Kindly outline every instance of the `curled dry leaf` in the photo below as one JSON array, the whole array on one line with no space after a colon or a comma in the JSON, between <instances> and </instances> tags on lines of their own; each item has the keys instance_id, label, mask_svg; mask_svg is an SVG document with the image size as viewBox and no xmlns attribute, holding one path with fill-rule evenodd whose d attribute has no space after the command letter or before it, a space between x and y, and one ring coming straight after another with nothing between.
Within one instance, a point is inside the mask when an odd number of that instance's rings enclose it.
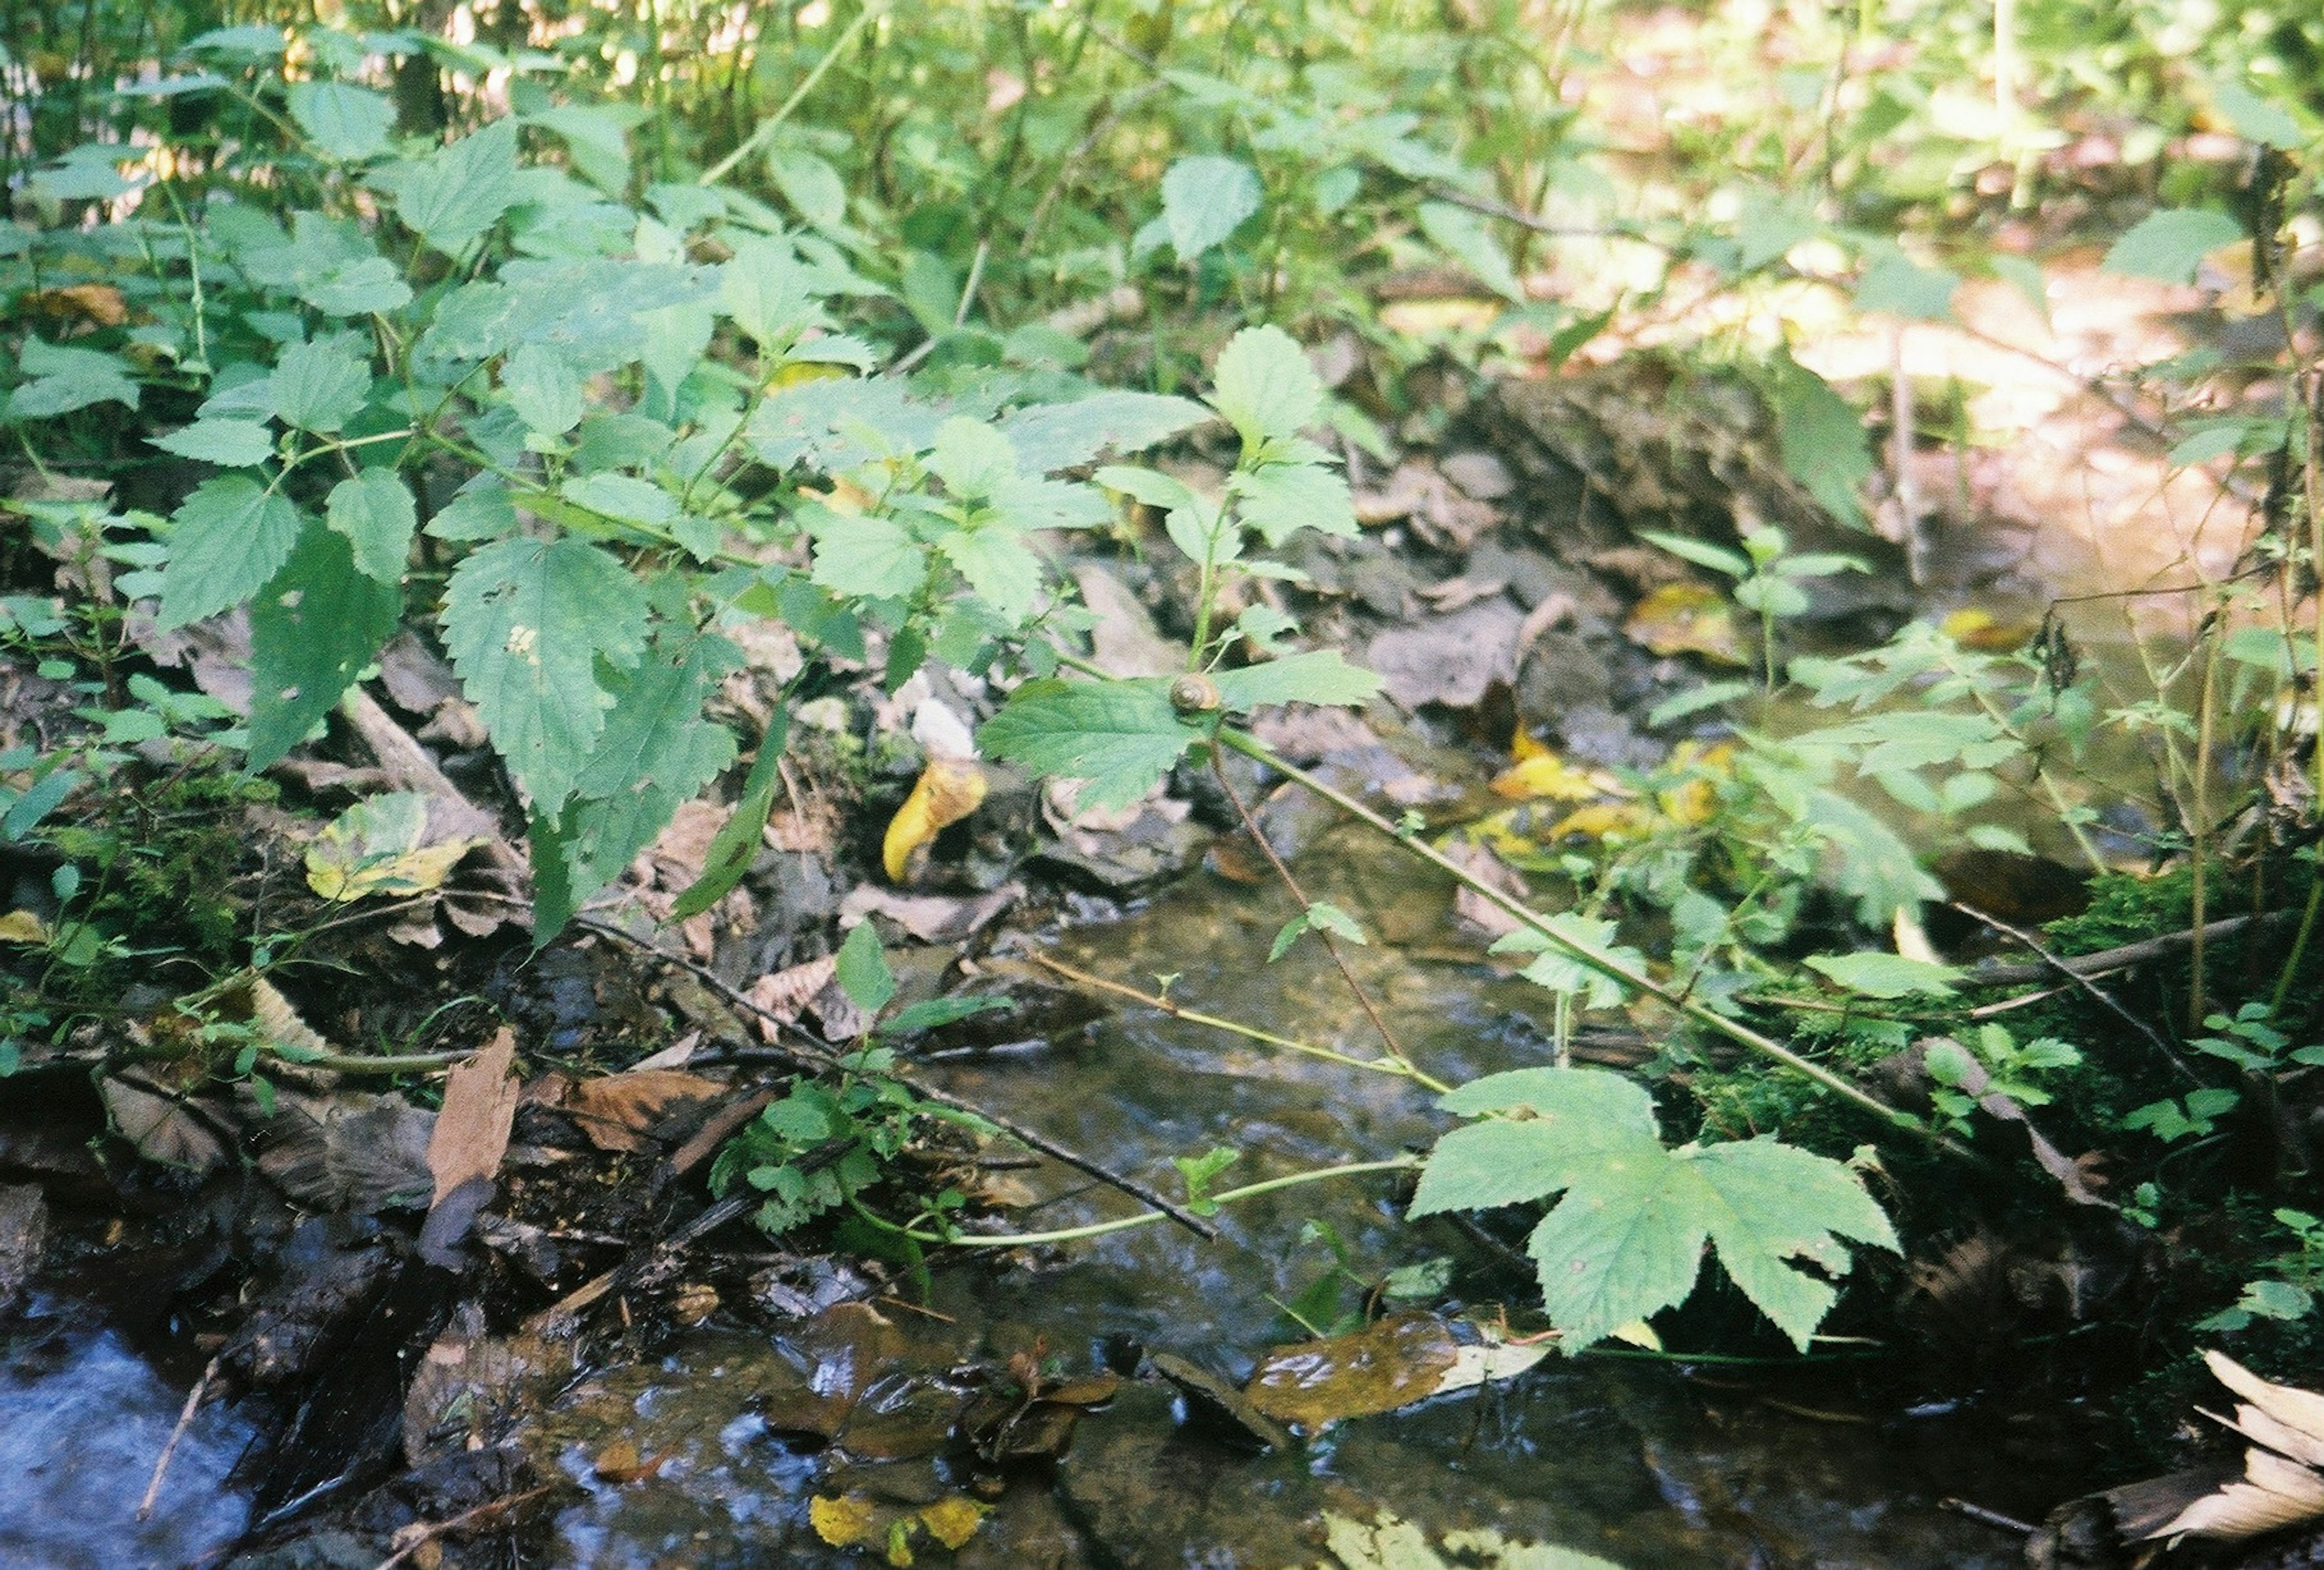
<instances>
[{"instance_id":1,"label":"curled dry leaf","mask_svg":"<svg viewBox=\"0 0 2324 1570\"><path fill-rule=\"evenodd\" d=\"M564 1099L564 1109L596 1149L632 1152L654 1147L650 1131L685 1109L715 1098L724 1088L715 1082L676 1068L633 1070L580 1082L570 1088Z\"/></svg>"},{"instance_id":2,"label":"curled dry leaf","mask_svg":"<svg viewBox=\"0 0 2324 1570\"><path fill-rule=\"evenodd\" d=\"M2206 1362L2220 1382L2244 1399L2233 1418L2215 1418L2255 1442L2246 1453L2245 1475L2193 1501L2166 1523L2147 1534L2149 1539L2189 1537L2236 1540L2324 1517L2324 1476L2316 1469L2324 1464L2324 1394L2264 1381L2217 1351L2206 1352Z\"/></svg>"}]
</instances>

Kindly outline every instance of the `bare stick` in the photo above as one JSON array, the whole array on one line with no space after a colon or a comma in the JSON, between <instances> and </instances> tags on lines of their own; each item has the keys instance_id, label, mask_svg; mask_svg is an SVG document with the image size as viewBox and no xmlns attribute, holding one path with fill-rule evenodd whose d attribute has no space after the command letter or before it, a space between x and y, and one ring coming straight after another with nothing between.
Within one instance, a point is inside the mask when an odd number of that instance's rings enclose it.
<instances>
[{"instance_id":1,"label":"bare stick","mask_svg":"<svg viewBox=\"0 0 2324 1570\"><path fill-rule=\"evenodd\" d=\"M410 1538L377 1565L374 1570L395 1570L420 1547L442 1537L462 1529L493 1515L513 1510L545 1495L563 1484L552 1483L540 1485L524 1492L488 1501L438 1523L417 1523L403 1529Z\"/></svg>"},{"instance_id":2,"label":"bare stick","mask_svg":"<svg viewBox=\"0 0 2324 1570\"><path fill-rule=\"evenodd\" d=\"M134 1515L136 1521L143 1522L150 1519L175 1452L189 1429L221 1365L222 1353L210 1360L187 1397L176 1424L159 1456L147 1487Z\"/></svg>"},{"instance_id":3,"label":"bare stick","mask_svg":"<svg viewBox=\"0 0 2324 1570\"><path fill-rule=\"evenodd\" d=\"M2092 954L2018 964L1981 963L1968 969L1965 979L1978 986L2010 986L2039 982L2054 974L2061 966L2078 977L2093 977L2173 956L2193 944L2195 933L2190 930L2167 934ZM2299 912L2286 910L2228 918L2207 924L2202 930L2206 940L2219 941L2247 928L2269 928L2292 919Z\"/></svg>"}]
</instances>

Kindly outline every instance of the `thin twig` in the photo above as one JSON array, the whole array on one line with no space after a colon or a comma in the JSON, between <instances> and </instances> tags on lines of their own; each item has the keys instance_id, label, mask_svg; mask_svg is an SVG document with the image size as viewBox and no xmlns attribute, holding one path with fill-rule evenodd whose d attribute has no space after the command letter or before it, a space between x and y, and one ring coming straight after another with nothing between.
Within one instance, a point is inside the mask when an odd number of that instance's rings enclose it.
<instances>
[{"instance_id":1,"label":"thin twig","mask_svg":"<svg viewBox=\"0 0 2324 1570\"><path fill-rule=\"evenodd\" d=\"M465 1528L492 1515L516 1509L566 1485L559 1482L540 1485L518 1494L487 1501L445 1520L433 1523L417 1523L403 1529L410 1535L409 1539L378 1565L374 1570L394 1570L422 1547L444 1536Z\"/></svg>"},{"instance_id":2,"label":"thin twig","mask_svg":"<svg viewBox=\"0 0 2324 1570\"><path fill-rule=\"evenodd\" d=\"M210 1360L187 1397L176 1424L160 1454L147 1487L134 1517L143 1523L151 1518L174 1454L190 1426L221 1366L223 1353Z\"/></svg>"},{"instance_id":3,"label":"thin twig","mask_svg":"<svg viewBox=\"0 0 2324 1570\"><path fill-rule=\"evenodd\" d=\"M1946 901L1950 907L2019 943L2047 966L2145 1038L2161 1056L2190 1082L2199 1085L2204 1082L2151 1023L2141 1018L2065 960L2043 945L2035 936L1963 901L1953 900Z\"/></svg>"},{"instance_id":4,"label":"thin twig","mask_svg":"<svg viewBox=\"0 0 2324 1570\"><path fill-rule=\"evenodd\" d=\"M1225 771L1222 749L1212 748L1213 775L1234 808L1245 830L1280 880L1305 911L1313 903L1272 845L1236 790ZM1353 996L1379 1035L1389 1056L1408 1068L1412 1066L1404 1048L1347 963L1333 933L1319 927L1314 928Z\"/></svg>"}]
</instances>

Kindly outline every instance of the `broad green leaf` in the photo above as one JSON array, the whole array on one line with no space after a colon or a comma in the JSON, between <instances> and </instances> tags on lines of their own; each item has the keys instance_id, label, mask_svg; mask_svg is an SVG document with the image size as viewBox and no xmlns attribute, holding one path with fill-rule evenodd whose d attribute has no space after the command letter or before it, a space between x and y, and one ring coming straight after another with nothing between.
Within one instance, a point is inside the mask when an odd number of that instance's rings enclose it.
<instances>
[{"instance_id":1,"label":"broad green leaf","mask_svg":"<svg viewBox=\"0 0 2324 1570\"><path fill-rule=\"evenodd\" d=\"M392 101L379 93L337 81L304 81L292 84L288 92L288 108L300 129L328 157L346 163L368 160L389 152L397 113Z\"/></svg>"},{"instance_id":2,"label":"broad green leaf","mask_svg":"<svg viewBox=\"0 0 2324 1570\"><path fill-rule=\"evenodd\" d=\"M254 770L266 768L296 746L326 716L397 629L402 606L399 589L358 572L348 540L333 530L309 523L302 531L287 565L255 596L251 613L253 696L249 725L249 765Z\"/></svg>"},{"instance_id":3,"label":"broad green leaf","mask_svg":"<svg viewBox=\"0 0 2324 1570\"><path fill-rule=\"evenodd\" d=\"M1441 1138L1424 1169L1407 1214L1416 1218L1447 1211L1483 1209L1542 1199L1567 1189L1610 1152L1646 1150L1658 1159L1664 1154L1654 1134L1625 1124L1560 1116L1518 1121L1493 1119L1454 1129Z\"/></svg>"},{"instance_id":4,"label":"broad green leaf","mask_svg":"<svg viewBox=\"0 0 2324 1570\"><path fill-rule=\"evenodd\" d=\"M847 193L844 180L827 160L802 148L777 148L769 152L766 167L778 189L807 226L829 231L845 228Z\"/></svg>"},{"instance_id":5,"label":"broad green leaf","mask_svg":"<svg viewBox=\"0 0 2324 1570\"><path fill-rule=\"evenodd\" d=\"M665 531L677 522L681 514L676 498L653 483L633 476L606 472L570 478L559 488L563 498L605 518L633 522L651 531Z\"/></svg>"},{"instance_id":6,"label":"broad green leaf","mask_svg":"<svg viewBox=\"0 0 2324 1570\"><path fill-rule=\"evenodd\" d=\"M1747 577L1753 571L1750 560L1738 551L1687 537L1662 531L1641 530L1638 536L1658 548L1689 561L1737 579Z\"/></svg>"},{"instance_id":7,"label":"broad green leaf","mask_svg":"<svg viewBox=\"0 0 2324 1570\"><path fill-rule=\"evenodd\" d=\"M290 426L321 433L337 432L363 408L372 385L369 369L350 348L333 341L295 345L285 350L266 383L269 402L275 414Z\"/></svg>"},{"instance_id":8,"label":"broad green leaf","mask_svg":"<svg viewBox=\"0 0 2324 1570\"><path fill-rule=\"evenodd\" d=\"M1849 992L1886 1001L1915 994L1952 996L1960 973L1952 967L1888 953L1871 951L1843 955L1810 956L1804 963Z\"/></svg>"},{"instance_id":9,"label":"broad green leaf","mask_svg":"<svg viewBox=\"0 0 2324 1570\"><path fill-rule=\"evenodd\" d=\"M1576 1129L1601 1126L1656 1138L1657 1131L1652 1099L1642 1086L1626 1076L1602 1069L1536 1067L1495 1073L1459 1086L1438 1099L1440 1108L1465 1117L1523 1108L1538 1119Z\"/></svg>"},{"instance_id":10,"label":"broad green leaf","mask_svg":"<svg viewBox=\"0 0 2324 1570\"><path fill-rule=\"evenodd\" d=\"M998 429L1010 439L1023 473L1042 474L1083 464L1109 452L1120 456L1139 452L1214 417L1209 410L1187 399L1144 392L1109 390L1065 404L1036 404L1010 413L1001 421Z\"/></svg>"},{"instance_id":11,"label":"broad green leaf","mask_svg":"<svg viewBox=\"0 0 2324 1570\"><path fill-rule=\"evenodd\" d=\"M2279 104L2262 97L2239 78L2223 78L2212 82L2213 105L2245 140L2286 152L2298 152L2306 141L2298 121Z\"/></svg>"},{"instance_id":12,"label":"broad green leaf","mask_svg":"<svg viewBox=\"0 0 2324 1570\"><path fill-rule=\"evenodd\" d=\"M1961 282L1960 275L1946 270L1923 267L1901 254L1891 253L1870 263L1853 291L1852 303L1861 311L1885 313L1916 320L1950 321L1953 317L1951 301Z\"/></svg>"},{"instance_id":13,"label":"broad green leaf","mask_svg":"<svg viewBox=\"0 0 2324 1570\"><path fill-rule=\"evenodd\" d=\"M1077 778L1087 781L1078 799L1084 808L1120 807L1142 799L1202 734L1181 719L1169 702L1168 682L1157 679L1113 682L1034 680L1019 687L1001 712L978 730L979 744L990 756L1020 764L1040 774Z\"/></svg>"},{"instance_id":14,"label":"broad green leaf","mask_svg":"<svg viewBox=\"0 0 2324 1570\"><path fill-rule=\"evenodd\" d=\"M366 576L388 586L401 584L417 523L416 505L410 491L393 469L380 467L364 470L335 486L327 500L327 521L329 528L346 537L353 548L356 568Z\"/></svg>"},{"instance_id":15,"label":"broad green leaf","mask_svg":"<svg viewBox=\"0 0 2324 1570\"><path fill-rule=\"evenodd\" d=\"M1190 262L1228 237L1259 208L1263 193L1258 172L1238 159L1200 154L1178 158L1165 173L1161 184L1164 222L1180 263Z\"/></svg>"},{"instance_id":16,"label":"broad green leaf","mask_svg":"<svg viewBox=\"0 0 2324 1570\"><path fill-rule=\"evenodd\" d=\"M302 519L298 508L286 498L245 476L234 475L206 481L174 512L170 559L165 568L159 623L163 631L211 615L247 600L282 568L299 540Z\"/></svg>"},{"instance_id":17,"label":"broad green leaf","mask_svg":"<svg viewBox=\"0 0 2324 1570\"><path fill-rule=\"evenodd\" d=\"M624 670L636 664L642 649L647 610L642 588L620 560L586 541L562 537L549 541L508 538L485 546L460 564L447 584L443 618L446 641L466 691L511 771L541 812L555 812L567 799L604 730L610 698L595 679L597 660Z\"/></svg>"},{"instance_id":18,"label":"broad green leaf","mask_svg":"<svg viewBox=\"0 0 2324 1570\"><path fill-rule=\"evenodd\" d=\"M2204 257L2244 237L2243 226L2231 216L2213 209L2166 208L2153 212L2114 243L2102 262L2102 271L2179 283L2190 282Z\"/></svg>"},{"instance_id":19,"label":"broad green leaf","mask_svg":"<svg viewBox=\"0 0 2324 1570\"><path fill-rule=\"evenodd\" d=\"M26 337L20 351L17 370L26 379L14 389L6 409L10 420L44 419L110 402L137 408L141 391L117 356L97 350L53 346L37 337Z\"/></svg>"},{"instance_id":20,"label":"broad green leaf","mask_svg":"<svg viewBox=\"0 0 2324 1570\"><path fill-rule=\"evenodd\" d=\"M876 1014L895 994L898 984L885 959L875 928L867 919L851 930L836 956L835 979L848 999L867 1014Z\"/></svg>"},{"instance_id":21,"label":"broad green leaf","mask_svg":"<svg viewBox=\"0 0 2324 1570\"><path fill-rule=\"evenodd\" d=\"M900 523L877 515L847 515L822 507L801 508L801 515L814 543L813 581L842 596L877 598L902 597L917 592L927 580L927 555Z\"/></svg>"},{"instance_id":22,"label":"broad green leaf","mask_svg":"<svg viewBox=\"0 0 2324 1570\"><path fill-rule=\"evenodd\" d=\"M519 417L530 429L549 437L562 437L579 424L586 410L586 391L581 375L554 350L527 342L511 352L502 368L502 387Z\"/></svg>"},{"instance_id":23,"label":"broad green leaf","mask_svg":"<svg viewBox=\"0 0 2324 1570\"><path fill-rule=\"evenodd\" d=\"M1096 470L1093 477L1100 485L1128 495L1143 504L1167 512L1194 509L1201 504L1199 496L1181 481L1154 470L1136 466L1104 466Z\"/></svg>"},{"instance_id":24,"label":"broad green leaf","mask_svg":"<svg viewBox=\"0 0 2324 1570\"><path fill-rule=\"evenodd\" d=\"M1784 470L1837 520L1853 526L1864 526L1861 488L1875 468L1860 413L1832 390L1821 376L1784 356L1779 359L1766 390L1777 424L1779 453Z\"/></svg>"},{"instance_id":25,"label":"broad green leaf","mask_svg":"<svg viewBox=\"0 0 2324 1570\"><path fill-rule=\"evenodd\" d=\"M939 549L978 596L1011 621L1020 621L1034 611L1043 586L1042 560L1013 528L994 522L948 532L940 539Z\"/></svg>"},{"instance_id":26,"label":"broad green leaf","mask_svg":"<svg viewBox=\"0 0 2324 1570\"><path fill-rule=\"evenodd\" d=\"M1803 1352L1837 1294L1826 1278L1845 1274L1850 1262L1843 1240L1896 1251L1898 1243L1889 1222L1852 1172L1837 1161L1765 1138L1674 1152L1673 1162L1691 1162L1705 1185L1705 1218L1720 1266L1749 1298ZM1792 1267L1792 1260L1804 1261L1821 1269L1821 1277Z\"/></svg>"},{"instance_id":27,"label":"broad green leaf","mask_svg":"<svg viewBox=\"0 0 2324 1570\"><path fill-rule=\"evenodd\" d=\"M433 538L454 541L473 541L496 538L514 528L517 522L513 503L504 485L496 479L486 478L472 482L438 510L424 531Z\"/></svg>"},{"instance_id":28,"label":"broad green leaf","mask_svg":"<svg viewBox=\"0 0 2324 1570\"><path fill-rule=\"evenodd\" d=\"M1524 927L1497 941L1492 952L1529 952L1538 956L1522 973L1528 981L1551 991L1572 995L1579 1007L1593 1010L1618 1007L1627 995L1627 983L1580 956L1584 954L1599 956L1630 974L1642 974L1647 963L1639 950L1618 945L1615 921L1565 910L1546 918L1547 933Z\"/></svg>"},{"instance_id":29,"label":"broad green leaf","mask_svg":"<svg viewBox=\"0 0 2324 1570\"><path fill-rule=\"evenodd\" d=\"M649 111L639 106L612 103L559 105L525 116L526 123L549 131L564 142L573 170L609 196L621 199L629 189L632 169L627 134L647 117Z\"/></svg>"},{"instance_id":30,"label":"broad green leaf","mask_svg":"<svg viewBox=\"0 0 2324 1570\"><path fill-rule=\"evenodd\" d=\"M161 437L149 439L152 445L176 455L227 468L256 467L274 454L274 440L267 426L256 421L205 419Z\"/></svg>"},{"instance_id":31,"label":"broad green leaf","mask_svg":"<svg viewBox=\"0 0 2324 1570\"><path fill-rule=\"evenodd\" d=\"M1213 678L1226 709L1238 712L1263 705L1297 701L1323 705L1361 705L1376 694L1381 684L1377 675L1348 664L1336 650L1305 652L1237 670L1217 671Z\"/></svg>"},{"instance_id":32,"label":"broad green leaf","mask_svg":"<svg viewBox=\"0 0 2324 1570\"><path fill-rule=\"evenodd\" d=\"M1282 329L1269 325L1240 330L1220 355L1212 404L1236 429L1247 449L1259 448L1270 439L1288 441L1318 419L1324 390L1304 349Z\"/></svg>"},{"instance_id":33,"label":"broad green leaf","mask_svg":"<svg viewBox=\"0 0 2324 1570\"><path fill-rule=\"evenodd\" d=\"M1546 1309L1570 1352L1591 1345L1622 1327L1678 1304L1690 1293L1700 1272L1712 1205L1700 1173L1650 1142L1643 1141L1597 1154L1528 1239L1527 1252L1536 1260Z\"/></svg>"},{"instance_id":34,"label":"broad green leaf","mask_svg":"<svg viewBox=\"0 0 2324 1570\"><path fill-rule=\"evenodd\" d=\"M1269 547L1277 546L1300 529L1313 529L1328 535L1352 539L1359 531L1350 491L1345 479L1334 470L1310 463L1270 463L1235 473L1231 482L1241 521L1257 531Z\"/></svg>"},{"instance_id":35,"label":"broad green leaf","mask_svg":"<svg viewBox=\"0 0 2324 1570\"><path fill-rule=\"evenodd\" d=\"M494 225L521 197L516 160L518 122L504 117L421 159L399 162L376 171L372 180L392 195L398 217L438 251L455 257Z\"/></svg>"},{"instance_id":36,"label":"broad green leaf","mask_svg":"<svg viewBox=\"0 0 2324 1570\"><path fill-rule=\"evenodd\" d=\"M1489 290L1515 304L1525 305L1527 296L1508 257L1478 213L1449 202L1424 201L1416 210L1422 232L1443 251L1467 268Z\"/></svg>"},{"instance_id":37,"label":"broad green leaf","mask_svg":"<svg viewBox=\"0 0 2324 1570\"><path fill-rule=\"evenodd\" d=\"M994 488L1018 473L1018 457L1008 438L984 421L957 417L945 420L938 429L935 444L925 460L928 470L941 479L949 492L958 498L981 498L991 494Z\"/></svg>"}]
</instances>

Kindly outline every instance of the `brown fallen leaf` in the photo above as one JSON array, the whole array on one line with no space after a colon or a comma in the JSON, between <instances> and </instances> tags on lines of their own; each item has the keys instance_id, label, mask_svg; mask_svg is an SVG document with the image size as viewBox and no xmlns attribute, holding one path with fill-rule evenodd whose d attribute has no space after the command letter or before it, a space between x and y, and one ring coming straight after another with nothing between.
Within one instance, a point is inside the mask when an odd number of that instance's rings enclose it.
<instances>
[{"instance_id":1,"label":"brown fallen leaf","mask_svg":"<svg viewBox=\"0 0 2324 1570\"><path fill-rule=\"evenodd\" d=\"M596 1149L630 1153L652 1149L657 1143L649 1131L687 1105L706 1103L723 1094L723 1086L711 1080L677 1069L637 1069L579 1082L566 1092L564 1109Z\"/></svg>"},{"instance_id":2,"label":"brown fallen leaf","mask_svg":"<svg viewBox=\"0 0 2324 1570\"><path fill-rule=\"evenodd\" d=\"M477 1055L448 1071L441 1109L428 1149L428 1163L435 1181L431 1204L438 1203L463 1183L479 1178L489 1180L496 1175L512 1131L520 1087L512 1072L515 1052L514 1033L504 1026Z\"/></svg>"}]
</instances>

